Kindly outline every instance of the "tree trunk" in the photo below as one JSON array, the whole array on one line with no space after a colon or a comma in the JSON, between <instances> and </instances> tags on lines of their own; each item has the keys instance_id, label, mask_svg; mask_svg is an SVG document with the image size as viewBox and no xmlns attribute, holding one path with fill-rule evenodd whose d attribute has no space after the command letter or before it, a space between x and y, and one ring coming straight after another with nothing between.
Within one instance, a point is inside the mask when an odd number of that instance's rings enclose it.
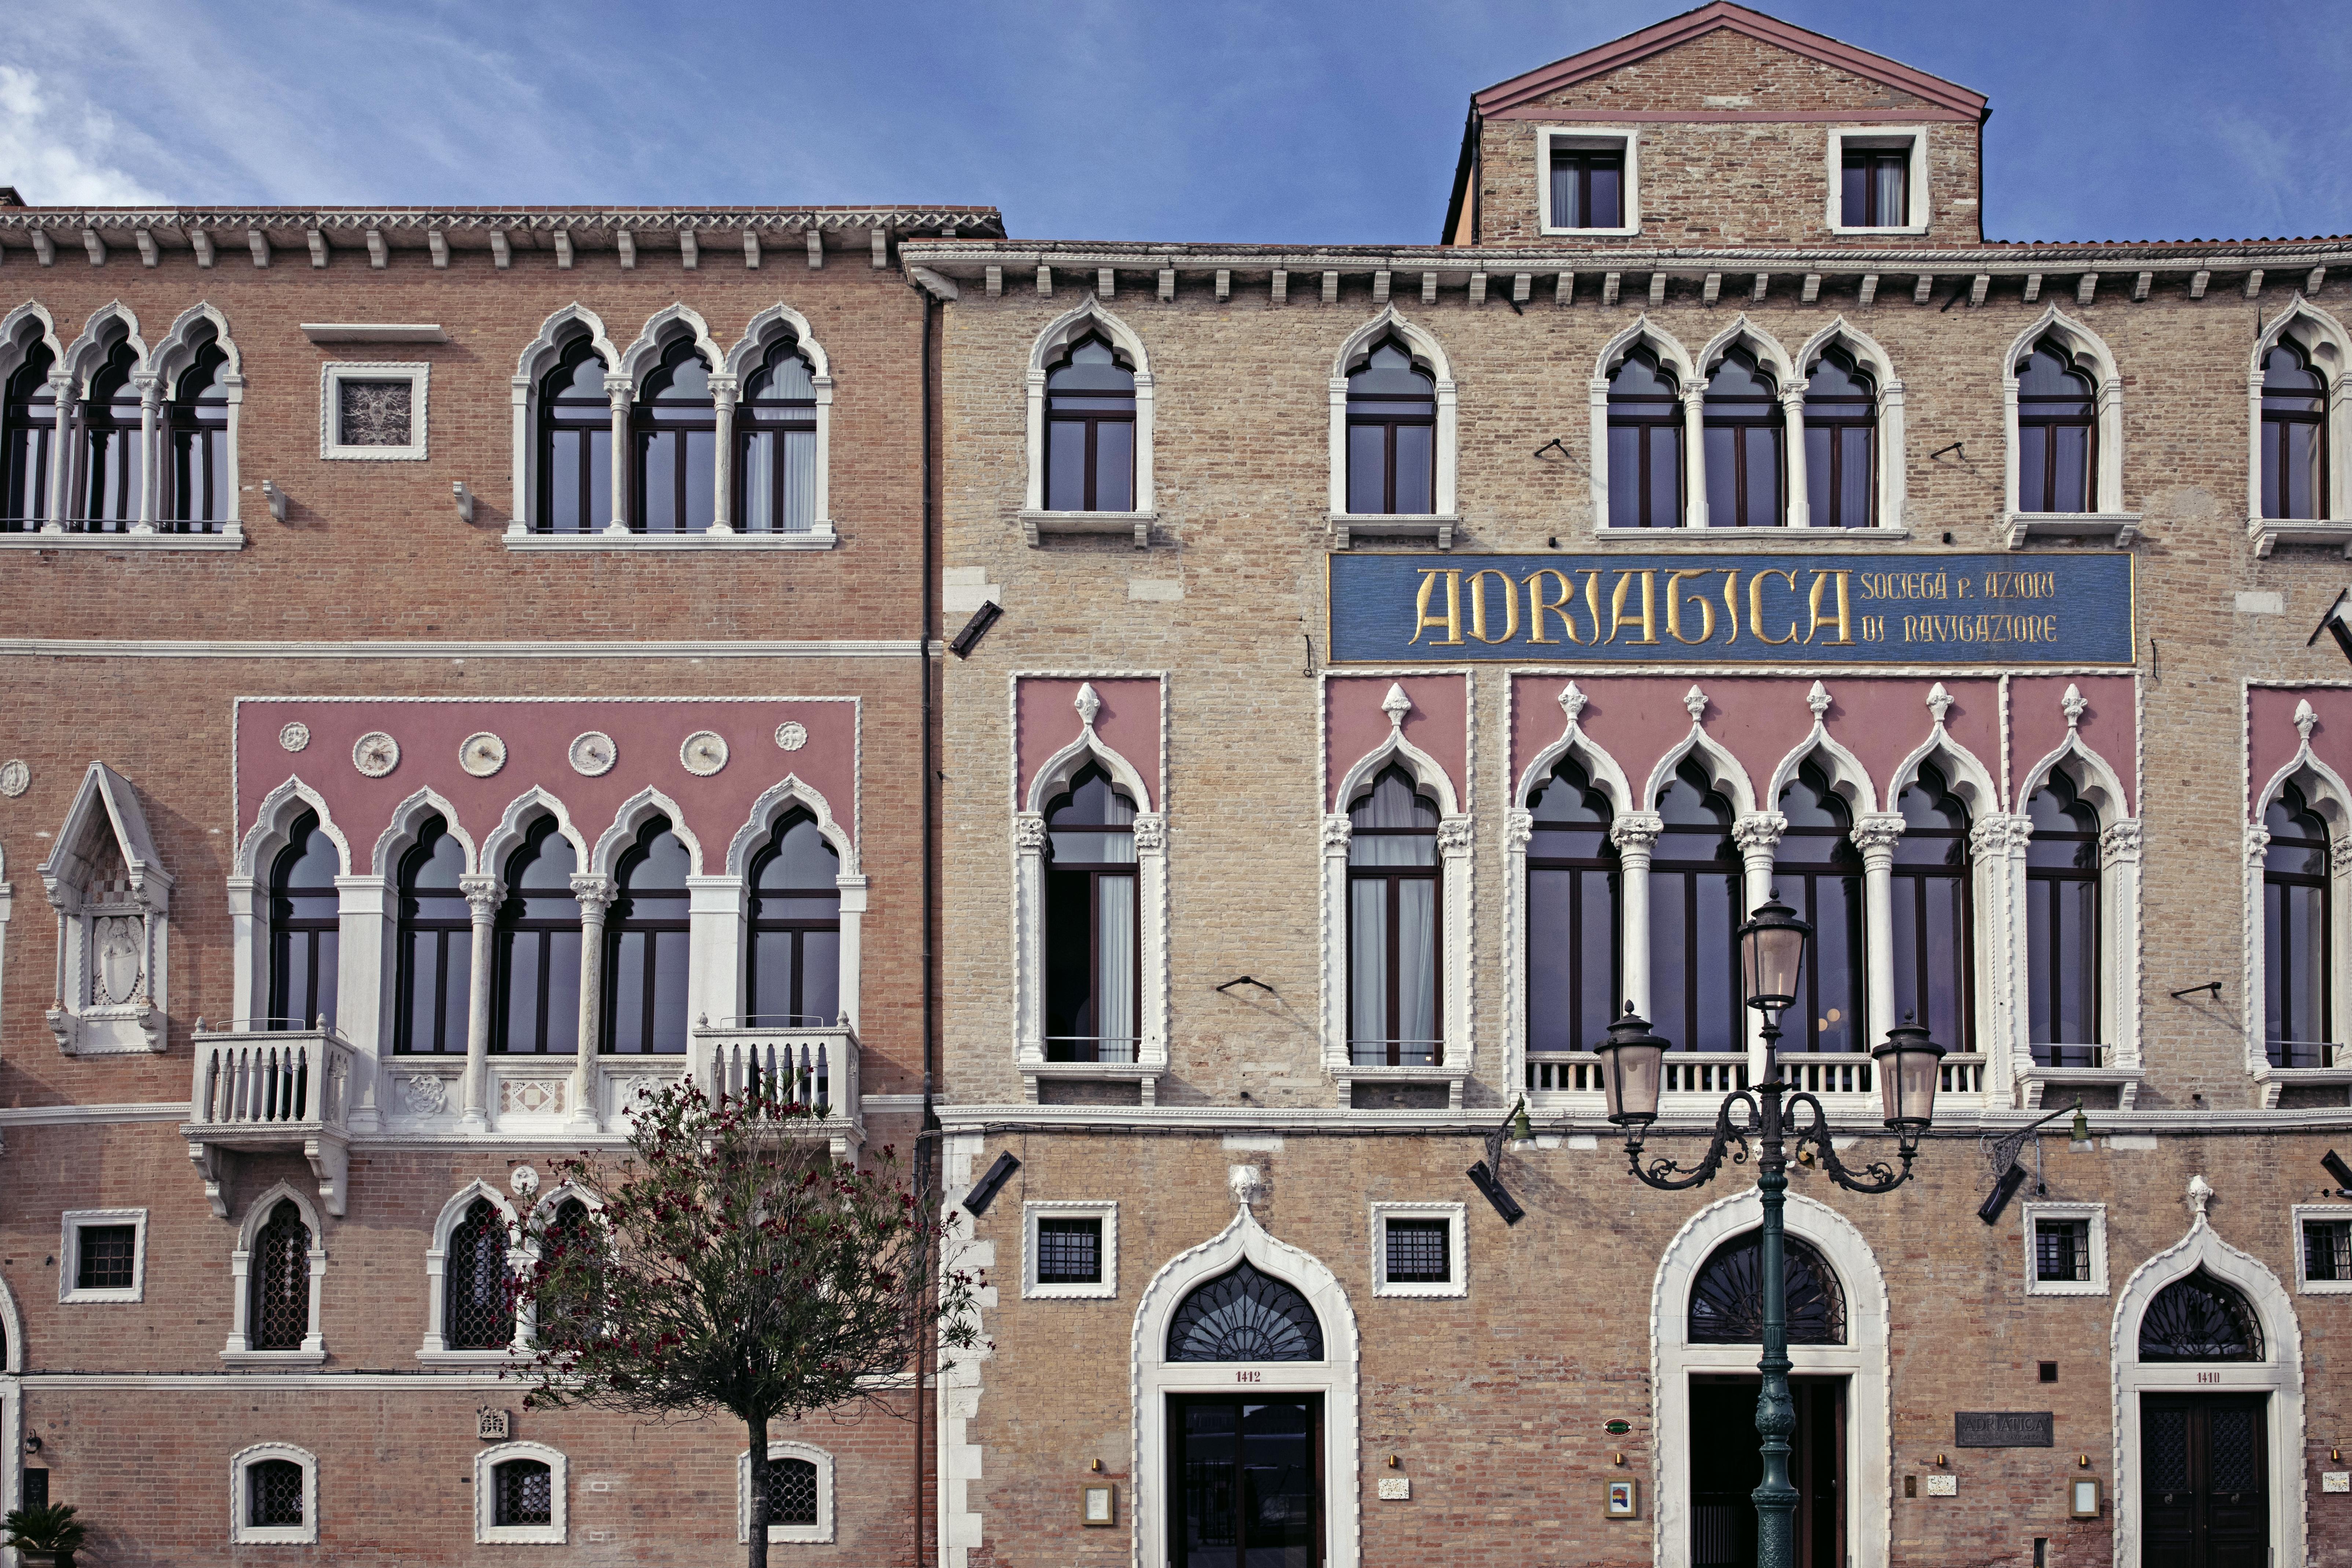
<instances>
[{"instance_id":1,"label":"tree trunk","mask_svg":"<svg viewBox=\"0 0 2352 1568\"><path fill-rule=\"evenodd\" d=\"M748 1568L766 1568L769 1561L769 1460L766 1421L747 1423L749 1440L749 1510L750 1521L747 1559Z\"/></svg>"}]
</instances>

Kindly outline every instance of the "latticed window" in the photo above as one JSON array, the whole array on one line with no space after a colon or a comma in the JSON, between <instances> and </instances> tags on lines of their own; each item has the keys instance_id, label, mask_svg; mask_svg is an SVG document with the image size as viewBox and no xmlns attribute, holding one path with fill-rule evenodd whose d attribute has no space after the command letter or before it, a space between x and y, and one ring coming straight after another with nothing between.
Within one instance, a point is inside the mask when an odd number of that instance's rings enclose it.
<instances>
[{"instance_id":1,"label":"latticed window","mask_svg":"<svg viewBox=\"0 0 2352 1568\"><path fill-rule=\"evenodd\" d=\"M813 1527L818 1523L818 1480L816 1466L811 1460L791 1458L771 1458L768 1469L769 1522L772 1525Z\"/></svg>"},{"instance_id":2,"label":"latticed window","mask_svg":"<svg viewBox=\"0 0 2352 1568\"><path fill-rule=\"evenodd\" d=\"M444 1342L451 1350L495 1350L506 1348L514 1339L514 1312L510 1290L507 1228L503 1215L487 1198L476 1198L451 1234L446 1260Z\"/></svg>"},{"instance_id":3,"label":"latticed window","mask_svg":"<svg viewBox=\"0 0 2352 1568\"><path fill-rule=\"evenodd\" d=\"M1759 1232L1749 1232L1721 1244L1702 1266L1693 1288L1686 1321L1690 1343L1760 1343L1765 1297ZM1811 1244L1795 1236L1783 1236L1787 1338L1790 1344L1845 1344L1847 1317L1842 1287L1833 1269Z\"/></svg>"},{"instance_id":4,"label":"latticed window","mask_svg":"<svg viewBox=\"0 0 2352 1568\"><path fill-rule=\"evenodd\" d=\"M2035 1221L2035 1264L2037 1279L2044 1281L2087 1281L2091 1279L2089 1222L2078 1219L2042 1219Z\"/></svg>"},{"instance_id":5,"label":"latticed window","mask_svg":"<svg viewBox=\"0 0 2352 1568\"><path fill-rule=\"evenodd\" d=\"M1324 1351L1319 1321L1306 1297L1290 1284L1261 1272L1245 1259L1232 1270L1197 1288L1176 1310L1168 1334L1167 1359L1171 1362L1283 1362L1323 1360Z\"/></svg>"},{"instance_id":6,"label":"latticed window","mask_svg":"<svg viewBox=\"0 0 2352 1568\"><path fill-rule=\"evenodd\" d=\"M263 1459L247 1466L247 1504L246 1523L252 1527L298 1527L304 1523L304 1479L302 1466L286 1459Z\"/></svg>"},{"instance_id":7,"label":"latticed window","mask_svg":"<svg viewBox=\"0 0 2352 1568\"><path fill-rule=\"evenodd\" d=\"M1440 1283L1450 1281L1450 1225L1444 1219L1417 1219L1391 1218L1385 1223L1385 1274L1391 1283Z\"/></svg>"},{"instance_id":8,"label":"latticed window","mask_svg":"<svg viewBox=\"0 0 2352 1568\"><path fill-rule=\"evenodd\" d=\"M2303 1239L2305 1279L2315 1281L2352 1281L2352 1221L2305 1221L2303 1226Z\"/></svg>"},{"instance_id":9,"label":"latticed window","mask_svg":"<svg viewBox=\"0 0 2352 1568\"><path fill-rule=\"evenodd\" d=\"M515 1458L499 1464L493 1468L493 1523L498 1526L545 1526L551 1523L553 1486L551 1468L542 1461Z\"/></svg>"},{"instance_id":10,"label":"latticed window","mask_svg":"<svg viewBox=\"0 0 2352 1568\"><path fill-rule=\"evenodd\" d=\"M1041 1218L1036 1222L1037 1279L1040 1284L1100 1283L1102 1272L1102 1221L1097 1217Z\"/></svg>"},{"instance_id":11,"label":"latticed window","mask_svg":"<svg viewBox=\"0 0 2352 1568\"><path fill-rule=\"evenodd\" d=\"M2143 1314L2137 1343L2139 1360L2145 1363L2206 1361L2261 1361L2264 1353L2260 1323L2249 1301L2236 1289L2201 1268L2160 1290Z\"/></svg>"},{"instance_id":12,"label":"latticed window","mask_svg":"<svg viewBox=\"0 0 2352 1568\"><path fill-rule=\"evenodd\" d=\"M256 1350L299 1350L309 1334L310 1316L310 1232L295 1202L281 1199L256 1236L250 1263L249 1344Z\"/></svg>"},{"instance_id":13,"label":"latticed window","mask_svg":"<svg viewBox=\"0 0 2352 1568\"><path fill-rule=\"evenodd\" d=\"M79 1232L76 1289L130 1289L135 1287L136 1226L129 1225L83 1226Z\"/></svg>"}]
</instances>

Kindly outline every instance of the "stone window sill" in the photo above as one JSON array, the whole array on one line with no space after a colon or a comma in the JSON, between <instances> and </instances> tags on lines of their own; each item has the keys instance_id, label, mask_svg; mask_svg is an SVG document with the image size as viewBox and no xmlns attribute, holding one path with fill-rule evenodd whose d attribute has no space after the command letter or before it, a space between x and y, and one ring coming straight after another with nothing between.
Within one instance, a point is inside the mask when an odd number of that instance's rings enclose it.
<instances>
[{"instance_id":1,"label":"stone window sill","mask_svg":"<svg viewBox=\"0 0 2352 1568\"><path fill-rule=\"evenodd\" d=\"M2248 533L2258 558L2268 559L2279 544L2343 546L2346 557L2352 560L2352 521L2326 519L2280 519L2257 517L2249 520Z\"/></svg>"},{"instance_id":2,"label":"stone window sill","mask_svg":"<svg viewBox=\"0 0 2352 1568\"><path fill-rule=\"evenodd\" d=\"M1905 527L1840 528L1777 526L1759 528L1684 528L1656 529L1604 527L1590 531L1590 542L1611 548L1716 553L1737 552L1771 552L1795 549L1849 547L1857 542L1880 543L1909 541L1914 531Z\"/></svg>"},{"instance_id":3,"label":"stone window sill","mask_svg":"<svg viewBox=\"0 0 2352 1568\"><path fill-rule=\"evenodd\" d=\"M1355 539L1373 540L1434 537L1439 551L1450 551L1455 532L1462 523L1461 514L1360 514L1330 511L1326 518L1334 538L1334 549L1348 551Z\"/></svg>"},{"instance_id":4,"label":"stone window sill","mask_svg":"<svg viewBox=\"0 0 2352 1568\"><path fill-rule=\"evenodd\" d=\"M320 1350L220 1352L219 1356L223 1365L234 1367L298 1366L317 1366L324 1364L327 1358L324 1349Z\"/></svg>"},{"instance_id":5,"label":"stone window sill","mask_svg":"<svg viewBox=\"0 0 2352 1568\"><path fill-rule=\"evenodd\" d=\"M1167 1071L1163 1065L1153 1063L1116 1063L1024 1061L1019 1064L1025 1100L1034 1103L1039 1100L1039 1080L1044 1079L1108 1082L1132 1081L1139 1083L1140 1105L1147 1107L1156 1104L1156 1080Z\"/></svg>"},{"instance_id":6,"label":"stone window sill","mask_svg":"<svg viewBox=\"0 0 2352 1568\"><path fill-rule=\"evenodd\" d=\"M1463 1108L1464 1087L1471 1069L1467 1064L1444 1064L1402 1066L1339 1064L1330 1068L1341 1106L1352 1105L1353 1087L1360 1082L1394 1085L1441 1084L1446 1088L1448 1111L1458 1111Z\"/></svg>"},{"instance_id":7,"label":"stone window sill","mask_svg":"<svg viewBox=\"0 0 2352 1568\"><path fill-rule=\"evenodd\" d=\"M1041 548L1044 537L1131 536L1135 549L1149 549L1151 527L1158 518L1158 511L1078 511L1023 510L1019 515L1029 548Z\"/></svg>"},{"instance_id":8,"label":"stone window sill","mask_svg":"<svg viewBox=\"0 0 2352 1568\"><path fill-rule=\"evenodd\" d=\"M506 548L511 551L555 552L743 551L821 551L832 549L840 542L832 521L821 521L804 532L659 534L604 531L588 534L543 534L511 529L503 536Z\"/></svg>"},{"instance_id":9,"label":"stone window sill","mask_svg":"<svg viewBox=\"0 0 2352 1568\"><path fill-rule=\"evenodd\" d=\"M239 551L245 546L246 538L239 522L226 522L217 533L110 533L53 531L0 533L0 549L36 550L167 551Z\"/></svg>"},{"instance_id":10,"label":"stone window sill","mask_svg":"<svg viewBox=\"0 0 2352 1568\"><path fill-rule=\"evenodd\" d=\"M2090 538L2104 538L2116 548L2127 547L2137 538L2142 523L2142 514L2126 512L2037 513L2007 512L2003 519L2006 548L2016 550L2035 540Z\"/></svg>"},{"instance_id":11,"label":"stone window sill","mask_svg":"<svg viewBox=\"0 0 2352 1568\"><path fill-rule=\"evenodd\" d=\"M2117 1110L2131 1110L2146 1071L2137 1067L2055 1068L2037 1066L2022 1068L2018 1076L2025 1090L2025 1110L2032 1110L2058 1103L2052 1096L2072 1087L2116 1087L2118 1090ZM2103 1047L2112 1053L2114 1046Z\"/></svg>"},{"instance_id":12,"label":"stone window sill","mask_svg":"<svg viewBox=\"0 0 2352 1568\"><path fill-rule=\"evenodd\" d=\"M523 1364L528 1359L528 1352L520 1352L509 1350L420 1352L416 1358L420 1365L429 1368L448 1369L495 1369Z\"/></svg>"}]
</instances>

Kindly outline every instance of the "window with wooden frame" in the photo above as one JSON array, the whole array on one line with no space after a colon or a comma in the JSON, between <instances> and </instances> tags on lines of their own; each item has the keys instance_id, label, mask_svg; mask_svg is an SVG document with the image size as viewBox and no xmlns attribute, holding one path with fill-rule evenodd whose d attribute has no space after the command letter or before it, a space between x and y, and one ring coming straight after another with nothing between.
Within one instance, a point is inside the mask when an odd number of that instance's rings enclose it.
<instances>
[{"instance_id":1,"label":"window with wooden frame","mask_svg":"<svg viewBox=\"0 0 2352 1568\"><path fill-rule=\"evenodd\" d=\"M1841 153L1841 226L1854 228L1890 228L1909 226L1912 223L1910 182L1913 150L1908 138L1899 143L1876 145L1845 142Z\"/></svg>"},{"instance_id":2,"label":"window with wooden frame","mask_svg":"<svg viewBox=\"0 0 2352 1568\"><path fill-rule=\"evenodd\" d=\"M0 461L5 461L5 495L0 495L0 531L37 531L49 520L51 468L56 457L56 398L49 378L54 369L54 355L37 338L26 349L24 358L8 380L0 400Z\"/></svg>"},{"instance_id":3,"label":"window with wooden frame","mask_svg":"<svg viewBox=\"0 0 2352 1568\"><path fill-rule=\"evenodd\" d=\"M396 1053L463 1055L467 1047L472 967L471 909L460 885L466 870L466 851L437 814L420 826L416 843L403 855L399 867L394 1047Z\"/></svg>"},{"instance_id":4,"label":"window with wooden frame","mask_svg":"<svg viewBox=\"0 0 2352 1568\"><path fill-rule=\"evenodd\" d=\"M1649 871L1652 1027L1679 1049L1732 1053L1745 1049L1737 936L1744 910L1744 866L1731 832L1735 809L1697 764L1686 759L1657 797L1654 807L1663 820Z\"/></svg>"},{"instance_id":5,"label":"window with wooden frame","mask_svg":"<svg viewBox=\"0 0 2352 1568\"><path fill-rule=\"evenodd\" d=\"M125 532L141 519L144 474L144 458L141 392L135 381L140 361L133 346L127 339L117 342L91 376L79 413L81 460L71 514L92 531Z\"/></svg>"},{"instance_id":6,"label":"window with wooden frame","mask_svg":"<svg viewBox=\"0 0 2352 1568\"><path fill-rule=\"evenodd\" d=\"M207 327L195 330L196 347L192 363L181 374L163 411L163 443L158 498L159 529L183 532L214 532L230 517L228 434L228 390L221 379L229 363L214 332Z\"/></svg>"},{"instance_id":7,"label":"window with wooden frame","mask_svg":"<svg viewBox=\"0 0 2352 1568\"><path fill-rule=\"evenodd\" d=\"M605 384L607 371L590 337L583 332L564 344L554 367L541 381L538 401L538 457L540 481L536 526L539 532L581 534L601 531L611 523L613 410Z\"/></svg>"},{"instance_id":8,"label":"window with wooden frame","mask_svg":"<svg viewBox=\"0 0 2352 1568\"><path fill-rule=\"evenodd\" d=\"M794 810L780 822L767 846L754 858L750 869L751 905L746 961L746 1021L754 1027L823 1027L839 1023L840 928L839 857L806 811Z\"/></svg>"},{"instance_id":9,"label":"window with wooden frame","mask_svg":"<svg viewBox=\"0 0 2352 1568\"><path fill-rule=\"evenodd\" d=\"M1101 333L1090 333L1077 341L1047 373L1045 510L1060 511L1128 511L1133 510L1136 437L1136 384L1134 370Z\"/></svg>"},{"instance_id":10,"label":"window with wooden frame","mask_svg":"<svg viewBox=\"0 0 2352 1568\"><path fill-rule=\"evenodd\" d=\"M1048 1061L1129 1063L1138 1059L1140 959L1134 805L1099 764L1090 763L1072 779L1068 791L1050 804L1045 814L1045 1049Z\"/></svg>"},{"instance_id":11,"label":"window with wooden frame","mask_svg":"<svg viewBox=\"0 0 2352 1568\"><path fill-rule=\"evenodd\" d=\"M634 513L630 527L638 533L668 534L708 532L715 505L716 407L709 384L709 368L690 337L681 335L669 343L640 388L631 415Z\"/></svg>"},{"instance_id":12,"label":"window with wooden frame","mask_svg":"<svg viewBox=\"0 0 2352 1568\"><path fill-rule=\"evenodd\" d=\"M1861 528L1876 526L1877 391L1868 372L1841 348L1825 350L1807 384L1804 409L1804 436L1810 522L1812 527Z\"/></svg>"},{"instance_id":13,"label":"window with wooden frame","mask_svg":"<svg viewBox=\"0 0 2352 1568\"><path fill-rule=\"evenodd\" d=\"M2080 513L2098 510L2095 379L2053 334L2040 339L2018 364L2018 479L2021 512Z\"/></svg>"},{"instance_id":14,"label":"window with wooden frame","mask_svg":"<svg viewBox=\"0 0 2352 1568\"><path fill-rule=\"evenodd\" d=\"M1682 526L1683 510L1685 422L1679 389L1673 375L1648 349L1636 347L1612 374L1607 397L1609 521L1612 528L1670 528Z\"/></svg>"},{"instance_id":15,"label":"window with wooden frame","mask_svg":"<svg viewBox=\"0 0 2352 1568\"><path fill-rule=\"evenodd\" d=\"M2262 516L2269 518L2316 520L2328 517L2327 416L2328 389L2326 378L2299 342L2284 337L2264 355L2261 416Z\"/></svg>"},{"instance_id":16,"label":"window with wooden frame","mask_svg":"<svg viewBox=\"0 0 2352 1568\"><path fill-rule=\"evenodd\" d=\"M505 877L506 895L496 918L491 1051L513 1054L572 1054L579 1048L579 1009L583 931L580 906L570 882L577 868L575 853L551 816L541 816L532 824L522 845L509 858Z\"/></svg>"},{"instance_id":17,"label":"window with wooden frame","mask_svg":"<svg viewBox=\"0 0 2352 1568\"><path fill-rule=\"evenodd\" d=\"M1532 825L1527 860L1527 1049L1549 1052L1593 1049L1604 1036L1622 997L1622 876L1618 848L1610 837L1613 815L1609 802L1573 760L1564 758L1527 801Z\"/></svg>"},{"instance_id":18,"label":"window with wooden frame","mask_svg":"<svg viewBox=\"0 0 2352 1568\"><path fill-rule=\"evenodd\" d=\"M1622 226L1626 154L1622 141L1606 146L1568 143L1556 140L1549 148L1549 227L1568 229L1616 229Z\"/></svg>"},{"instance_id":19,"label":"window with wooden frame","mask_svg":"<svg viewBox=\"0 0 2352 1568\"><path fill-rule=\"evenodd\" d=\"M1391 764L1375 777L1367 792L1350 805L1349 858L1349 1034L1351 1061L1358 1066L1439 1066L1444 1061L1440 1026L1442 899L1437 840L1441 812L1402 765Z\"/></svg>"},{"instance_id":20,"label":"window with wooden frame","mask_svg":"<svg viewBox=\"0 0 2352 1568\"><path fill-rule=\"evenodd\" d=\"M2030 1043L2035 1063L2047 1067L2096 1067L2104 1065L2099 1042L2098 985L2101 948L2100 825L2096 811L2063 773L2053 771L2026 804L2031 830L2027 856L2028 915L2026 972Z\"/></svg>"},{"instance_id":21,"label":"window with wooden frame","mask_svg":"<svg viewBox=\"0 0 2352 1568\"><path fill-rule=\"evenodd\" d=\"M776 340L747 378L734 413L734 527L747 533L808 533L815 523L817 402L812 370L795 338L787 333Z\"/></svg>"},{"instance_id":22,"label":"window with wooden frame","mask_svg":"<svg viewBox=\"0 0 2352 1568\"><path fill-rule=\"evenodd\" d=\"M297 1030L333 1025L336 1010L341 899L335 881L341 864L338 851L313 813L305 812L291 826L288 847L276 858L270 881L270 989L266 1028Z\"/></svg>"},{"instance_id":23,"label":"window with wooden frame","mask_svg":"<svg viewBox=\"0 0 2352 1568\"><path fill-rule=\"evenodd\" d=\"M1374 347L1365 362L1348 375L1348 510L1350 514L1429 514L1434 511L1436 395L1434 377L1416 363L1403 341L1391 335Z\"/></svg>"},{"instance_id":24,"label":"window with wooden frame","mask_svg":"<svg viewBox=\"0 0 2352 1568\"><path fill-rule=\"evenodd\" d=\"M1785 422L1773 379L1746 348L1732 348L1709 380L1703 405L1703 436L1708 505L1707 521L1712 527L1781 526L1785 521L1783 447Z\"/></svg>"},{"instance_id":25,"label":"window with wooden frame","mask_svg":"<svg viewBox=\"0 0 2352 1568\"><path fill-rule=\"evenodd\" d=\"M2291 780L2266 808L2263 877L2265 1043L2271 1065L2282 1068L2332 1068L2336 1048L2333 1041L2331 840L2328 826Z\"/></svg>"},{"instance_id":26,"label":"window with wooden frame","mask_svg":"<svg viewBox=\"0 0 2352 1568\"><path fill-rule=\"evenodd\" d=\"M1790 1048L1803 1052L1839 1053L1865 1050L1872 1043L1866 1037L1866 956L1864 948L1863 863L1851 837L1851 815L1817 765L1808 762L1782 791L1778 805L1787 822L1775 852L1774 872L1780 893L1813 928L1799 982L1802 994L1789 1013Z\"/></svg>"},{"instance_id":27,"label":"window with wooden frame","mask_svg":"<svg viewBox=\"0 0 2352 1568\"><path fill-rule=\"evenodd\" d=\"M689 855L667 817L657 816L646 822L618 863L614 897L604 929L603 1050L608 1053L682 1055L687 1049L690 925L687 879L690 867Z\"/></svg>"},{"instance_id":28,"label":"window with wooden frame","mask_svg":"<svg viewBox=\"0 0 2352 1568\"><path fill-rule=\"evenodd\" d=\"M1973 1050L1973 906L1969 812L1937 767L1924 763L1913 781L1901 791L1896 805L1905 827L1894 848L1889 885L1895 1013L1927 1028L1932 1037L1957 1053Z\"/></svg>"}]
</instances>

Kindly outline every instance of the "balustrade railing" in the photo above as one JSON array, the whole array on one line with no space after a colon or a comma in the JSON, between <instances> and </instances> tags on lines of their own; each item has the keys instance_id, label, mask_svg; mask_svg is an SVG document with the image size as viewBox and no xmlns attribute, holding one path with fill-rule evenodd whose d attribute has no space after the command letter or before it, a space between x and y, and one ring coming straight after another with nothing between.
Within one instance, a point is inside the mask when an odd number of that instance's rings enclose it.
<instances>
[{"instance_id":1,"label":"balustrade railing","mask_svg":"<svg viewBox=\"0 0 2352 1568\"><path fill-rule=\"evenodd\" d=\"M356 1052L330 1028L197 1033L190 1121L236 1129L308 1126L344 1127Z\"/></svg>"},{"instance_id":2,"label":"balustrade railing","mask_svg":"<svg viewBox=\"0 0 2352 1568\"><path fill-rule=\"evenodd\" d=\"M1598 1092L1604 1088L1601 1061L1591 1052L1566 1052L1562 1053L1530 1053L1526 1065L1526 1087L1528 1091L1559 1090Z\"/></svg>"},{"instance_id":3,"label":"balustrade railing","mask_svg":"<svg viewBox=\"0 0 2352 1568\"><path fill-rule=\"evenodd\" d=\"M822 1119L859 1117L858 1048L854 1031L846 1026L784 1028L721 1027L705 1026L692 1031L688 1058L693 1079L714 1102L742 1102L771 1114L794 1105L813 1108Z\"/></svg>"},{"instance_id":4,"label":"balustrade railing","mask_svg":"<svg viewBox=\"0 0 2352 1568\"><path fill-rule=\"evenodd\" d=\"M1867 1094L1875 1089L1874 1062L1870 1057L1853 1053L1783 1053L1778 1058L1790 1089L1814 1094Z\"/></svg>"},{"instance_id":5,"label":"balustrade railing","mask_svg":"<svg viewBox=\"0 0 2352 1568\"><path fill-rule=\"evenodd\" d=\"M2324 1068L2336 1067L2341 1047L2335 1042L2271 1040L2265 1043L2269 1063L2274 1068Z\"/></svg>"},{"instance_id":6,"label":"balustrade railing","mask_svg":"<svg viewBox=\"0 0 2352 1568\"><path fill-rule=\"evenodd\" d=\"M1748 1087L1748 1059L1745 1053L1722 1052L1668 1051L1663 1058L1663 1091L1668 1093L1697 1093L1718 1094Z\"/></svg>"}]
</instances>

